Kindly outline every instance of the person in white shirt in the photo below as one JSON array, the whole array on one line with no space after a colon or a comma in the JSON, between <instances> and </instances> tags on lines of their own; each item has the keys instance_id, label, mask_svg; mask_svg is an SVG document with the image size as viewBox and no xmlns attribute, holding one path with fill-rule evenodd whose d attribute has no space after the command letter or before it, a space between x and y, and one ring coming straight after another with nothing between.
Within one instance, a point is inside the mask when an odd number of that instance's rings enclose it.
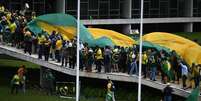
<instances>
[{"instance_id":1,"label":"person in white shirt","mask_svg":"<svg viewBox=\"0 0 201 101\"><path fill-rule=\"evenodd\" d=\"M188 73L188 67L181 62L179 64L181 67L182 73L182 77L183 87L185 90L186 86L186 82Z\"/></svg>"}]
</instances>

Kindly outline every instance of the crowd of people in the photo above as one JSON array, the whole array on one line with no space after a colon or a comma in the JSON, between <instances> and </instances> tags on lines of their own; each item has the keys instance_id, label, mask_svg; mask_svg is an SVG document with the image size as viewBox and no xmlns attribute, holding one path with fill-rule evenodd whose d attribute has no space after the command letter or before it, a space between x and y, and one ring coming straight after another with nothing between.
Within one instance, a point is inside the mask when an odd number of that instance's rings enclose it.
<instances>
[{"instance_id":1,"label":"crowd of people","mask_svg":"<svg viewBox=\"0 0 201 101\"><path fill-rule=\"evenodd\" d=\"M36 13L34 12L30 15L33 16L29 19L18 11L10 12L0 5L0 40L2 44L11 45L11 46L24 49L24 52L33 55L31 53L38 54L38 59L44 59L46 62L51 60L60 63L62 68L70 68L74 69L76 64L76 50L77 48L76 43L77 39L76 38L69 40L65 40L59 32L53 31L49 35L47 32L43 31L39 33L32 33L26 25L28 21L36 18ZM199 86L201 71L201 65L193 63L191 67L181 58L177 55L175 51L169 53L163 50L159 51L153 48L144 49L144 47L142 57L142 72L144 78L150 78L150 80L156 81L158 76L161 77L161 81L164 83L171 82L180 83L180 79L182 79L183 88L186 89L190 84L193 88ZM102 47L97 46L95 47L91 47L86 43L80 42L80 70L88 72L92 72L94 71L100 73L104 71L104 73L119 72L127 73L130 75L138 75L139 65L139 53L137 44L132 47L124 47L116 46L112 47L108 46ZM95 69L92 68L95 67Z\"/></svg>"}]
</instances>

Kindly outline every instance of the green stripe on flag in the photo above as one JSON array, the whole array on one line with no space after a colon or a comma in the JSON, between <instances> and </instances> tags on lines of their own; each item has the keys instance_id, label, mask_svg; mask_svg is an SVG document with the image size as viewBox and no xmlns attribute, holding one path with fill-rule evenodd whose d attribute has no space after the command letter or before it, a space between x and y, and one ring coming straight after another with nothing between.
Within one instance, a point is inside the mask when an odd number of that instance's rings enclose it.
<instances>
[{"instance_id":1,"label":"green stripe on flag","mask_svg":"<svg viewBox=\"0 0 201 101\"><path fill-rule=\"evenodd\" d=\"M198 87L193 90L192 91L190 95L188 97L186 101L199 101L198 97L199 95L199 87Z\"/></svg>"}]
</instances>

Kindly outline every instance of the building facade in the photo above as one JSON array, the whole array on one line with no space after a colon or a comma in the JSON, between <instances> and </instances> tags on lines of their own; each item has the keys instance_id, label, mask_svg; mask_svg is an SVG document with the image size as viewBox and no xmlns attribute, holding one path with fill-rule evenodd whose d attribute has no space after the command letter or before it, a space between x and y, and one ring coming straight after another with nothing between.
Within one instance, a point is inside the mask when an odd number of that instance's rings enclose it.
<instances>
[{"instance_id":1,"label":"building facade","mask_svg":"<svg viewBox=\"0 0 201 101\"><path fill-rule=\"evenodd\" d=\"M176 32L194 32L201 31L200 27L201 23L201 0L144 0L144 32L148 33L149 32L157 31ZM96 27L99 27L111 29L124 33L130 33L130 29L139 29L140 7L140 0L81 0L81 18L84 24ZM77 0L1 0L0 3L3 3L9 10L23 9L24 3L29 3L30 7L30 10L37 12L38 15L42 14L60 12L70 14L76 17L77 11Z\"/></svg>"}]
</instances>

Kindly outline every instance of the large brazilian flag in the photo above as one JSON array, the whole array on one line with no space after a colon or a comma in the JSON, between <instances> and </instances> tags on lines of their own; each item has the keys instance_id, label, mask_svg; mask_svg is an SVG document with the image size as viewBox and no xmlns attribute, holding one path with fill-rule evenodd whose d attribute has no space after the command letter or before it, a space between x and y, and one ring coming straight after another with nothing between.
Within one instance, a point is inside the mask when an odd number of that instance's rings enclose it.
<instances>
[{"instance_id":1,"label":"large brazilian flag","mask_svg":"<svg viewBox=\"0 0 201 101\"><path fill-rule=\"evenodd\" d=\"M37 34L42 32L42 30L46 31L49 35L50 34L55 30L57 32L61 33L64 39L68 40L73 39L76 35L77 20L72 16L68 14L60 14L56 13L58 14L48 14L40 16L28 23L28 27L31 31L37 35ZM89 46L97 46L95 45L102 47L106 46L110 46L112 47L116 45L119 46L125 47L129 47L136 43L135 42L132 38L131 38L120 33L114 31L96 28L91 28L87 29L81 22L80 27L80 39L81 41L89 44Z\"/></svg>"}]
</instances>

